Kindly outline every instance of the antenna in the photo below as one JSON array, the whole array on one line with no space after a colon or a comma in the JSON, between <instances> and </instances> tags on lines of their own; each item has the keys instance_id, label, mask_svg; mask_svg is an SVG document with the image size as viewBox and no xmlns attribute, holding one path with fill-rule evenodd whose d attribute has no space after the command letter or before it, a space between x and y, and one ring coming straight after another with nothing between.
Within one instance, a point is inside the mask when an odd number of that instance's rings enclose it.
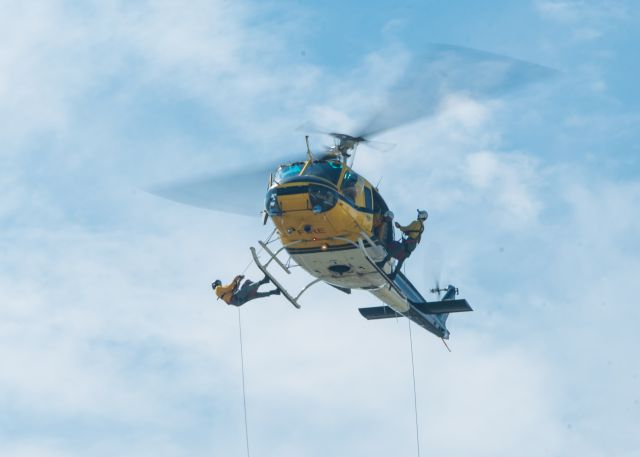
<instances>
[{"instance_id":1,"label":"antenna","mask_svg":"<svg viewBox=\"0 0 640 457\"><path fill-rule=\"evenodd\" d=\"M313 161L314 159L314 158L310 149L309 142L309 135L305 135L305 140L307 148L307 150L308 160Z\"/></svg>"},{"instance_id":2,"label":"antenna","mask_svg":"<svg viewBox=\"0 0 640 457\"><path fill-rule=\"evenodd\" d=\"M350 157L350 162L349 166L352 167L354 163L357 150L357 147L358 143L356 143L353 148L353 152Z\"/></svg>"}]
</instances>

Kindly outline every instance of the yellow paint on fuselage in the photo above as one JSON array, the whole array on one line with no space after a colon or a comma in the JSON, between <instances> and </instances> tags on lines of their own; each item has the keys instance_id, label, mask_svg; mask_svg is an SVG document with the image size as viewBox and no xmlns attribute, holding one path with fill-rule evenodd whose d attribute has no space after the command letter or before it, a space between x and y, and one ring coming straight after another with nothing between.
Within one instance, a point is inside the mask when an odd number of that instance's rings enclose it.
<instances>
[{"instance_id":1,"label":"yellow paint on fuselage","mask_svg":"<svg viewBox=\"0 0 640 457\"><path fill-rule=\"evenodd\" d=\"M343 245L347 242L334 238L343 238L355 242L361 237L361 231L371 237L373 226L373 213L364 209L364 185L352 198L361 209L356 208L346 201L343 193L333 183L319 184L315 182L296 181L276 186L281 189L289 187L308 187L308 185L326 185L340 194L342 198L331 209L317 214L312 211L308 192L277 196L282 213L271 217L284 245L298 242L290 247L296 249L308 249ZM338 184L342 183L343 175L350 169L345 166ZM371 186L367 181L362 178L365 186Z\"/></svg>"}]
</instances>

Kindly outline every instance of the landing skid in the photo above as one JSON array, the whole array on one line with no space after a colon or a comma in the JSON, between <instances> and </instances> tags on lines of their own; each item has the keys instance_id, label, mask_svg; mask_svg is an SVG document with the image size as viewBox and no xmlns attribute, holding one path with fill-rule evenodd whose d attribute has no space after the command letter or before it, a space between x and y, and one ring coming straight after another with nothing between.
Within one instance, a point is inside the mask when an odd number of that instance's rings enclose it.
<instances>
[{"instance_id":1,"label":"landing skid","mask_svg":"<svg viewBox=\"0 0 640 457\"><path fill-rule=\"evenodd\" d=\"M274 277L260 261L257 255L256 251L254 247L250 247L251 252L255 263L257 266L270 280L281 292L284 297L295 307L300 309L300 306L297 302L296 298L292 297L288 292Z\"/></svg>"}]
</instances>

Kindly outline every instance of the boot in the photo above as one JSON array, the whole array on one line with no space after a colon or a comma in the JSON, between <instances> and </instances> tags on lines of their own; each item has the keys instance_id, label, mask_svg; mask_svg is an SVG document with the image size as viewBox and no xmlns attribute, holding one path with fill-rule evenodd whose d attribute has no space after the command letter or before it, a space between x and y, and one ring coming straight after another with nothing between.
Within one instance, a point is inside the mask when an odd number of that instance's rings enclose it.
<instances>
[{"instance_id":1,"label":"boot","mask_svg":"<svg viewBox=\"0 0 640 457\"><path fill-rule=\"evenodd\" d=\"M380 268L382 269L387 262L388 262L391 257L392 256L387 255L382 261L376 262L376 265Z\"/></svg>"}]
</instances>

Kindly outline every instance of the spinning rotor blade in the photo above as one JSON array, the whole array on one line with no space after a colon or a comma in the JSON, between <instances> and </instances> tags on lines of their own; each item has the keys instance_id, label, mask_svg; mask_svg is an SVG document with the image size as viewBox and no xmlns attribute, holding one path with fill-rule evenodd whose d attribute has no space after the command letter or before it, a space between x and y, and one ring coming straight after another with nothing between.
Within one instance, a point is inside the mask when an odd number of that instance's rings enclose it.
<instances>
[{"instance_id":1,"label":"spinning rotor blade","mask_svg":"<svg viewBox=\"0 0 640 457\"><path fill-rule=\"evenodd\" d=\"M374 140L366 140L364 144L368 147L381 152L388 152L394 149L396 145L395 143L391 143L378 141Z\"/></svg>"},{"instance_id":2,"label":"spinning rotor blade","mask_svg":"<svg viewBox=\"0 0 640 457\"><path fill-rule=\"evenodd\" d=\"M387 152L395 148L396 144L392 143L371 140L362 136L354 136L328 131L330 130L320 128L311 122L307 122L295 129L307 133L315 133L330 136L338 140L352 140L365 145L375 150L382 152ZM330 148L326 148L327 152Z\"/></svg>"},{"instance_id":3,"label":"spinning rotor blade","mask_svg":"<svg viewBox=\"0 0 640 457\"><path fill-rule=\"evenodd\" d=\"M444 44L432 44L425 52L410 59L399 77L387 91L384 101L378 106L373 115L369 116L353 134L347 135L317 128L313 123L303 124L300 128L309 132L326 134L342 140L342 137L348 137L376 148L369 138L389 130L434 114L443 100L449 95L458 93L477 98L494 98L538 82L551 78L557 71L541 65L474 49Z\"/></svg>"},{"instance_id":4,"label":"spinning rotor blade","mask_svg":"<svg viewBox=\"0 0 640 457\"><path fill-rule=\"evenodd\" d=\"M296 131L298 131L306 133L314 133L326 135L330 135L330 132L326 129L322 129L312 122L309 121L304 123L296 128Z\"/></svg>"},{"instance_id":5,"label":"spinning rotor blade","mask_svg":"<svg viewBox=\"0 0 640 457\"><path fill-rule=\"evenodd\" d=\"M389 90L384 105L357 130L354 136L366 138L433 114L437 109L440 102L449 94L460 93L479 98L490 98L504 95L512 91L549 78L558 73L554 70L544 66L508 57L464 47L434 43L424 54L415 57L408 62L402 75Z\"/></svg>"},{"instance_id":6,"label":"spinning rotor blade","mask_svg":"<svg viewBox=\"0 0 640 457\"><path fill-rule=\"evenodd\" d=\"M408 61L401 75L389 89L384 100L353 135L320 130L307 123L308 131L327 134L339 140L339 148L333 148L324 151L317 156L336 156L336 149L344 156L358 143L364 143L376 149L389 150L393 145L387 143L371 142L370 137L430 115L434 114L445 97L455 93L463 94L473 97L497 97L527 85L547 79L556 73L550 68L507 57L467 48L441 44L430 46L426 52ZM287 159L227 173L212 174L152 187L148 192L182 203L203 208L253 216L261 211L269 176L280 164L292 162Z\"/></svg>"},{"instance_id":7,"label":"spinning rotor blade","mask_svg":"<svg viewBox=\"0 0 640 457\"><path fill-rule=\"evenodd\" d=\"M430 290L431 293L437 293L438 299L439 301L441 298L441 292L440 283L439 279L436 279L435 282L435 287L431 289Z\"/></svg>"},{"instance_id":8,"label":"spinning rotor blade","mask_svg":"<svg viewBox=\"0 0 640 457\"><path fill-rule=\"evenodd\" d=\"M268 184L269 175L280 165L286 163L291 163L290 159L283 159L277 162L267 163L253 167L231 171L227 173L220 173L197 176L154 186L145 190L152 194L191 206L249 216L257 216L264 207L264 199Z\"/></svg>"}]
</instances>

